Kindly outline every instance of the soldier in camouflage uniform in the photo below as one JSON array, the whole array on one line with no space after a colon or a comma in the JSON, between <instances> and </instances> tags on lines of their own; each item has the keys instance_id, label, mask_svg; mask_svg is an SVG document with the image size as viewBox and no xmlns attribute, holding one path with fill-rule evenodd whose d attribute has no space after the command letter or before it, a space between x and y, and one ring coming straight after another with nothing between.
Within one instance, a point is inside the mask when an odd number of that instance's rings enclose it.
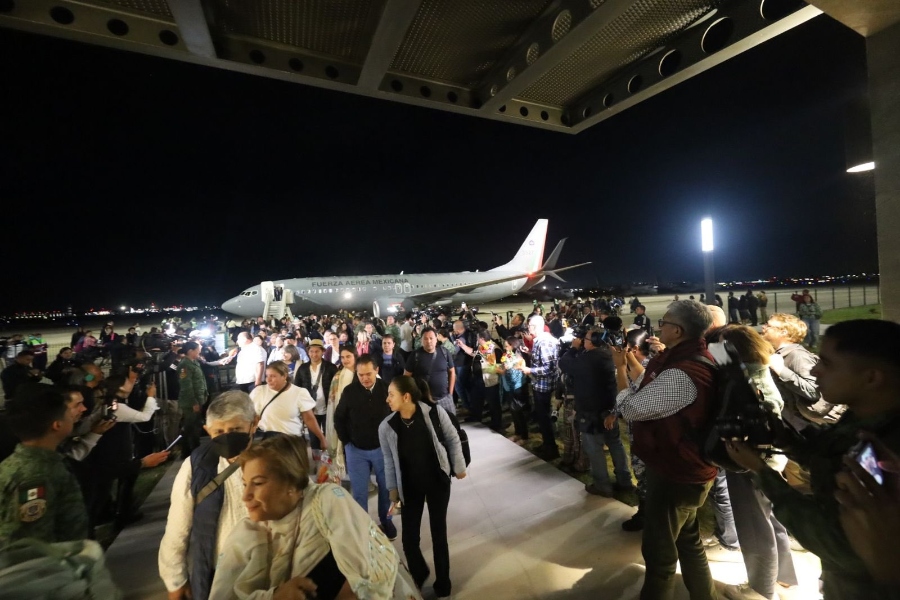
<instances>
[{"instance_id":1,"label":"soldier in camouflage uniform","mask_svg":"<svg viewBox=\"0 0 900 600\"><path fill-rule=\"evenodd\" d=\"M178 403L182 413L182 457L188 457L199 445L199 441L202 424L202 411L207 399L207 384L201 368L197 361L200 355L200 346L195 342L186 342L183 347L184 357L178 365L179 381L179 388Z\"/></svg>"},{"instance_id":2,"label":"soldier in camouflage uniform","mask_svg":"<svg viewBox=\"0 0 900 600\"><path fill-rule=\"evenodd\" d=\"M0 541L34 538L50 543L86 539L88 535L88 522L85 504L76 478L66 467L63 456L55 449L71 434L75 423L86 409L79 395L64 395L46 386L38 385L25 391L18 400L8 403L8 416L11 426L21 441L12 455L0 464Z\"/></svg>"}]
</instances>

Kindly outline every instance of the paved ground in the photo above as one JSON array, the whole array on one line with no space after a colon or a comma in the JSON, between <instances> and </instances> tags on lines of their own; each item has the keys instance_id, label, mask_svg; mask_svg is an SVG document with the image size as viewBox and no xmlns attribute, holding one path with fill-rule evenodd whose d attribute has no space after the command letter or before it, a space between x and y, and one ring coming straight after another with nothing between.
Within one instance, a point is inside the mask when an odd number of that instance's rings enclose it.
<instances>
[{"instance_id":1,"label":"paved ground","mask_svg":"<svg viewBox=\"0 0 900 600\"><path fill-rule=\"evenodd\" d=\"M584 494L582 484L483 426L467 425L473 457L466 480L454 481L449 512L451 571L456 600L552 599L557 600L637 599L643 574L639 534L623 532L619 524L635 511L620 502ZM110 569L129 600L162 599L165 591L156 571L156 555L163 530L170 488L179 464L175 464L144 505L145 521L122 532L107 554ZM818 559L808 553L795 553L795 563L803 585L791 599L817 598ZM710 562L715 579L724 583L737 583L747 578L737 553L728 553L729 562ZM426 525L421 532L425 557L431 563L430 536ZM676 599L687 599L686 589L679 584ZM425 587L426 600L434 598L430 580ZM370 501L371 513L375 516L376 502L374 496ZM402 553L399 537L395 546ZM402 530L402 519L397 519L398 528Z\"/></svg>"}]
</instances>

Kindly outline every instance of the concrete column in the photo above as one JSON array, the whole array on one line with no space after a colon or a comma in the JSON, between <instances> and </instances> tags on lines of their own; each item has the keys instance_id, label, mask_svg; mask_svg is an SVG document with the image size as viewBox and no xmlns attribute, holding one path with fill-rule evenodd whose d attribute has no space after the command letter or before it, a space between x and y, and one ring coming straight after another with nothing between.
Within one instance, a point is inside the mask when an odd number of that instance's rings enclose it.
<instances>
[{"instance_id":1,"label":"concrete column","mask_svg":"<svg viewBox=\"0 0 900 600\"><path fill-rule=\"evenodd\" d=\"M900 22L867 38L867 53L872 121L875 188L879 263L883 317L889 320L900 322Z\"/></svg>"}]
</instances>

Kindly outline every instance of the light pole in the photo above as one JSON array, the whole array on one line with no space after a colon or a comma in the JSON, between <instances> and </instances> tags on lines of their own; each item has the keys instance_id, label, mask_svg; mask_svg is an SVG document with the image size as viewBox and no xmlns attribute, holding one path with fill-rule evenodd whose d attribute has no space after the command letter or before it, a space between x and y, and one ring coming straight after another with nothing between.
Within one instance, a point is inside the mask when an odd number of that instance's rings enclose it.
<instances>
[{"instance_id":1,"label":"light pole","mask_svg":"<svg viewBox=\"0 0 900 600\"><path fill-rule=\"evenodd\" d=\"M704 268L705 290L707 305L715 305L715 285L713 265L713 251L714 247L713 240L713 222L711 218L704 218L701 222L701 247L704 258Z\"/></svg>"}]
</instances>

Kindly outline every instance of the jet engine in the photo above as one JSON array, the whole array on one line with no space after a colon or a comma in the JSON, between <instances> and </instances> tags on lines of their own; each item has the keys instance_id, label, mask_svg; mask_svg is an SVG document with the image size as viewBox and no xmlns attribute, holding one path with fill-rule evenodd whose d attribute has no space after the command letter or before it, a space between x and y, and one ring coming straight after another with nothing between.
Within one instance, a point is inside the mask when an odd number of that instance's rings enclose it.
<instances>
[{"instance_id":1,"label":"jet engine","mask_svg":"<svg viewBox=\"0 0 900 600\"><path fill-rule=\"evenodd\" d=\"M379 298L374 301L372 305L372 316L378 318L385 318L388 316L395 316L405 312L404 298Z\"/></svg>"}]
</instances>

